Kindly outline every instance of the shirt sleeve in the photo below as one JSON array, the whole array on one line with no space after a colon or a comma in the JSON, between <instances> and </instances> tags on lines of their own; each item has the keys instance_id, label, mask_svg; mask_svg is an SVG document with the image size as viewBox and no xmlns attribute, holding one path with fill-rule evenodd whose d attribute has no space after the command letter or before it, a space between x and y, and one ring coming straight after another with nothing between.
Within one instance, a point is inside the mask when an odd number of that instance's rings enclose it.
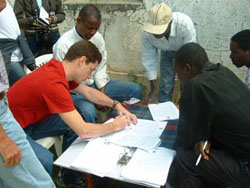
<instances>
[{"instance_id":1,"label":"shirt sleeve","mask_svg":"<svg viewBox=\"0 0 250 188\"><path fill-rule=\"evenodd\" d=\"M192 20L188 17L187 16L183 30L184 42L184 44L191 42L196 42L196 33L194 25Z\"/></svg>"},{"instance_id":2,"label":"shirt sleeve","mask_svg":"<svg viewBox=\"0 0 250 188\"><path fill-rule=\"evenodd\" d=\"M246 84L249 89L250 89L250 69L248 69L246 76Z\"/></svg>"},{"instance_id":3,"label":"shirt sleeve","mask_svg":"<svg viewBox=\"0 0 250 188\"><path fill-rule=\"evenodd\" d=\"M63 84L52 84L48 89L46 92L42 93L43 98L47 106L50 113L53 114L59 113L68 112L75 110L74 104L69 91L67 89Z\"/></svg>"},{"instance_id":4,"label":"shirt sleeve","mask_svg":"<svg viewBox=\"0 0 250 188\"><path fill-rule=\"evenodd\" d=\"M68 48L62 44L60 46L60 38L56 44L54 44L53 49L53 58L57 59L59 61L63 61L64 57L65 57L66 53L68 50Z\"/></svg>"},{"instance_id":5,"label":"shirt sleeve","mask_svg":"<svg viewBox=\"0 0 250 188\"><path fill-rule=\"evenodd\" d=\"M102 88L103 87L108 83L110 79L106 71L107 67L107 54L105 46L105 43L103 37L99 34L96 40L90 42L92 42L96 45L100 52L102 56L102 60L98 66L94 73L93 78L98 89Z\"/></svg>"},{"instance_id":6,"label":"shirt sleeve","mask_svg":"<svg viewBox=\"0 0 250 188\"><path fill-rule=\"evenodd\" d=\"M212 102L211 93L212 91L209 90L204 86L200 84L190 85L184 86L182 96L180 102L180 113L178 129L177 137L180 142L181 146L188 147L188 146L192 147L195 143L201 140L207 140L210 135L210 128L213 118Z\"/></svg>"},{"instance_id":7,"label":"shirt sleeve","mask_svg":"<svg viewBox=\"0 0 250 188\"><path fill-rule=\"evenodd\" d=\"M158 62L158 49L152 45L147 33L146 32L142 30L141 34L142 38L142 64L145 70L146 75L149 80L154 80L157 78Z\"/></svg>"},{"instance_id":8,"label":"shirt sleeve","mask_svg":"<svg viewBox=\"0 0 250 188\"><path fill-rule=\"evenodd\" d=\"M63 22L65 18L65 13L62 6L62 1L60 0L56 0L56 7L55 16L51 16L54 18L53 23L57 24Z\"/></svg>"}]
</instances>

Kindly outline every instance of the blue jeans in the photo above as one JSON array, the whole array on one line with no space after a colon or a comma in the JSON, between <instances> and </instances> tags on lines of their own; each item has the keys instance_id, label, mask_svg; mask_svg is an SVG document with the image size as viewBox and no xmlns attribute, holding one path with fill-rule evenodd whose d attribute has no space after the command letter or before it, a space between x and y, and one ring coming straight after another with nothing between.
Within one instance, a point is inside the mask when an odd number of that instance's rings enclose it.
<instances>
[{"instance_id":1,"label":"blue jeans","mask_svg":"<svg viewBox=\"0 0 250 188\"><path fill-rule=\"evenodd\" d=\"M34 124L27 127L24 130L27 135L27 138L36 155L46 170L50 175L52 175L53 165L53 154L48 150L39 144L34 141L35 140L52 136L59 136L63 135L63 145L62 150L65 151L77 137L76 133L62 120L58 114L54 114L56 115L53 115L49 118L39 123Z\"/></svg>"},{"instance_id":2,"label":"blue jeans","mask_svg":"<svg viewBox=\"0 0 250 188\"><path fill-rule=\"evenodd\" d=\"M22 62L11 62L6 64L7 73L8 73L9 84L12 85L17 81L26 75L25 71L24 70L24 65L23 67Z\"/></svg>"},{"instance_id":3,"label":"blue jeans","mask_svg":"<svg viewBox=\"0 0 250 188\"><path fill-rule=\"evenodd\" d=\"M158 101L161 102L172 101L172 97L174 86L175 77L175 73L173 65L173 60L176 53L177 52L171 51L161 51L160 68L160 81L159 92Z\"/></svg>"},{"instance_id":4,"label":"blue jeans","mask_svg":"<svg viewBox=\"0 0 250 188\"><path fill-rule=\"evenodd\" d=\"M51 35L51 42L46 43L44 42L42 43L38 43L36 39L36 34L32 35L26 35L26 39L30 48L32 52L35 57L39 56L42 49L44 48L48 48L50 51L47 53L52 53L52 48L53 46L57 41L60 37L60 36L59 32L52 32Z\"/></svg>"},{"instance_id":5,"label":"blue jeans","mask_svg":"<svg viewBox=\"0 0 250 188\"><path fill-rule=\"evenodd\" d=\"M140 99L142 98L142 89L140 85L132 82L116 81L110 80L105 86L105 94L111 98L119 101L123 101L129 98L130 98L134 97ZM82 95L72 94L72 98L75 106L78 111L84 119L86 122L90 122L95 123L97 119L97 115L96 110L94 104L85 99ZM96 85L92 84L90 87L97 89Z\"/></svg>"},{"instance_id":6,"label":"blue jeans","mask_svg":"<svg viewBox=\"0 0 250 188\"><path fill-rule=\"evenodd\" d=\"M1 164L4 162L2 157L0 154L0 187L14 187L25 188L30 187L28 188L46 187L50 188L55 187L54 183L37 158L29 143L26 138L24 131L14 118L11 112L8 107L7 102L6 98L0 101L0 123L3 128L10 139L16 143L20 150L22 155L22 159L18 165L11 167L6 167Z\"/></svg>"}]
</instances>

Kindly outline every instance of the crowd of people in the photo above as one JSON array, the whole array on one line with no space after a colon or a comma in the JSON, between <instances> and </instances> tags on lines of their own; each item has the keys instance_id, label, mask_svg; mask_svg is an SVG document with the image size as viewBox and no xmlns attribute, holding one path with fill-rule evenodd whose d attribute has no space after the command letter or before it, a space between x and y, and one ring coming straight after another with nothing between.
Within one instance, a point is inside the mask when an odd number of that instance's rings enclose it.
<instances>
[{"instance_id":1,"label":"crowd of people","mask_svg":"<svg viewBox=\"0 0 250 188\"><path fill-rule=\"evenodd\" d=\"M35 140L52 136L63 136L62 151L66 150L78 136L84 139L105 135L123 129L133 121L136 125L137 117L124 108L121 102L128 98L135 98L142 99L142 88L138 83L111 80L107 72L107 53L103 36L98 32L102 19L101 13L95 5L85 5L80 11L74 27L60 36L57 24L62 22L65 18L61 0L52 1L34 0L16 0L13 9L8 0L0 0L0 155L0 187L40 187L53 188L55 184L52 179L54 157L50 151L39 144ZM142 47L142 64L145 69L145 73L150 83L151 90L145 98L145 104L171 101L176 73L181 83L180 113L176 141L176 157L172 163L167 181L175 188L210 188L214 187L229 188L244 188L250 186L250 112L250 71L247 72L246 83L242 82L231 70L219 63L214 63L209 60L205 50L200 44L196 43L196 33L194 24L191 18L184 13L172 12L171 8L165 3L159 3L152 7L148 13L149 20L145 23L141 31ZM243 66L250 67L250 30L246 29L233 35L230 42L231 58L233 64L238 68ZM61 169L57 184L75 187L81 187L84 183L79 172L67 169ZM117 116L113 122L104 125L97 123L97 110L106 111L112 108L122 115ZM47 53L53 53L53 58L40 68L36 68L35 57ZM48 12L47 25L42 25L36 20L41 8ZM158 87L157 83L158 60L160 63L160 83ZM24 65L33 72L27 75L24 69ZM200 163L195 165L198 155L202 156ZM20 26L25 32L25 37L21 31ZM158 59L158 51L160 51L160 58Z\"/></svg>"}]
</instances>

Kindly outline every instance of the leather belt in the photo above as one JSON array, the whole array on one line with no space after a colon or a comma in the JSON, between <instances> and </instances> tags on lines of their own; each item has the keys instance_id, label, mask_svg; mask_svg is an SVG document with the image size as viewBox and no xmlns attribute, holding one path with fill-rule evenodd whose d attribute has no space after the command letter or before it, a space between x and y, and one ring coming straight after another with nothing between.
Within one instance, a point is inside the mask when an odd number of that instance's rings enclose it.
<instances>
[{"instance_id":1,"label":"leather belt","mask_svg":"<svg viewBox=\"0 0 250 188\"><path fill-rule=\"evenodd\" d=\"M5 95L5 92L1 92L3 93L0 93L0 99L1 101L4 97Z\"/></svg>"}]
</instances>

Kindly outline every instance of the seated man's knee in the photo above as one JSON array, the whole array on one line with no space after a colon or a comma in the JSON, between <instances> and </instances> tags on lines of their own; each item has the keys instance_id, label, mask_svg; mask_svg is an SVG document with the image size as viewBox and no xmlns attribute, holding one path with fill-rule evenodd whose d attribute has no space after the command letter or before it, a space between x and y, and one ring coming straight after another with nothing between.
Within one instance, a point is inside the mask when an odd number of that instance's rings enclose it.
<instances>
[{"instance_id":1,"label":"seated man's knee","mask_svg":"<svg viewBox=\"0 0 250 188\"><path fill-rule=\"evenodd\" d=\"M76 108L86 122L90 122L95 123L97 119L97 115L95 107L93 103L87 101L83 101L85 102L79 103L76 107Z\"/></svg>"}]
</instances>

